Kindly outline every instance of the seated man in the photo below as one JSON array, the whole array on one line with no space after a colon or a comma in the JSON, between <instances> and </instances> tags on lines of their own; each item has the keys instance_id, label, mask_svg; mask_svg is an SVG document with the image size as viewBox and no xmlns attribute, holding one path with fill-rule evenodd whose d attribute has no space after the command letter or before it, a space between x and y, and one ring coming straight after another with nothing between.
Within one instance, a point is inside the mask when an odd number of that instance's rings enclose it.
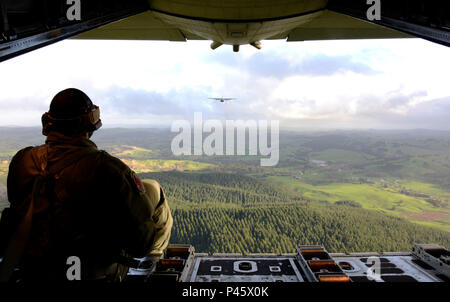
<instances>
[{"instance_id":1,"label":"seated man","mask_svg":"<svg viewBox=\"0 0 450 302\"><path fill-rule=\"evenodd\" d=\"M7 184L10 207L8 211L8 227L11 231L4 253L4 259L0 267L0 278L4 281L10 278L14 267L19 267L24 281L67 280L68 258L76 255L81 263L81 280L123 280L128 268L123 260L132 257L143 257L147 255L160 255L167 246L173 221L167 201L159 184L153 180L141 180L125 163L98 148L90 139L94 131L101 127L99 108L93 104L87 95L78 89L70 88L60 92L52 100L49 112L42 115L43 133L47 138L44 145L22 149L15 155L10 164Z\"/></svg>"}]
</instances>

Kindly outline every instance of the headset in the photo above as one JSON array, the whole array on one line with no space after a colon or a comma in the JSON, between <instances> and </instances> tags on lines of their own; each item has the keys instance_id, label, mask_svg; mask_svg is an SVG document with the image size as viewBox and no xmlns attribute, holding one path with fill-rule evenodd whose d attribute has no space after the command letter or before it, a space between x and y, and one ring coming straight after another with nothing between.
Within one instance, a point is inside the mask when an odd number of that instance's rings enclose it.
<instances>
[{"instance_id":1,"label":"headset","mask_svg":"<svg viewBox=\"0 0 450 302\"><path fill-rule=\"evenodd\" d=\"M81 134L84 132L92 132L98 130L102 125L100 117L100 109L97 105L93 105L89 108L87 113L77 116L73 118L64 119L60 119L52 117L49 112L44 113L41 119L43 128L42 131L43 135L47 136L50 131L55 130L64 134Z\"/></svg>"}]
</instances>

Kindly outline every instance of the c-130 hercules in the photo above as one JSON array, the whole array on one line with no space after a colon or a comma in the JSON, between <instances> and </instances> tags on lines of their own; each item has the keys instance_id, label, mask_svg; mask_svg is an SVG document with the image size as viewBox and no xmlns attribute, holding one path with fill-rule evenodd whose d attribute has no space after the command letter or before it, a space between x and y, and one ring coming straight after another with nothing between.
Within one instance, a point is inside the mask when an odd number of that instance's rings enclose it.
<instances>
[{"instance_id":1,"label":"c-130 hercules","mask_svg":"<svg viewBox=\"0 0 450 302\"><path fill-rule=\"evenodd\" d=\"M251 45L258 49L263 47L263 40L282 39L291 42L315 40L396 38L419 37L446 46L450 46L450 10L448 1L389 1L343 0L252 0L232 1L210 0L152 0L102 1L98 0L80 1L51 1L11 0L0 2L1 15L0 32L0 62L8 59L68 38L79 39L156 40L178 41L199 40L210 40L212 49L229 44L236 53L242 45ZM381 282L400 281L448 281L450 277L450 252L443 247L431 244L419 244L414 246L412 252L375 254L376 253L330 254L321 246L298 246L296 254L276 255L217 255L197 254L191 245L170 245L156 265L146 258L138 259L132 264L128 275L130 280L151 281L165 279L188 282L210 281L305 282L348 282L371 281ZM373 266L378 278L372 278L368 273Z\"/></svg>"},{"instance_id":2,"label":"c-130 hercules","mask_svg":"<svg viewBox=\"0 0 450 302\"><path fill-rule=\"evenodd\" d=\"M210 98L208 99L216 100L222 103L226 102L224 101L234 100L237 98L229 98L221 97L219 98Z\"/></svg>"}]
</instances>

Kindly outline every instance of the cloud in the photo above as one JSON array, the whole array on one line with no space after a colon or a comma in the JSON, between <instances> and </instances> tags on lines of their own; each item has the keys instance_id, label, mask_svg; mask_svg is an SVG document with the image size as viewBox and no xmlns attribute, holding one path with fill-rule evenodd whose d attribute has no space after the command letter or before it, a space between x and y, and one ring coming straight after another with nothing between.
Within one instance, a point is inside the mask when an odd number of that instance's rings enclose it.
<instances>
[{"instance_id":1,"label":"cloud","mask_svg":"<svg viewBox=\"0 0 450 302\"><path fill-rule=\"evenodd\" d=\"M412 123L424 125L431 125L436 128L440 128L450 130L450 96L445 98L435 99L430 101L421 103L413 107L409 113L409 118Z\"/></svg>"},{"instance_id":2,"label":"cloud","mask_svg":"<svg viewBox=\"0 0 450 302\"><path fill-rule=\"evenodd\" d=\"M362 108L354 116L355 121L359 120L366 123L370 122L375 128L408 129L416 129L414 128L431 129L450 130L450 124L449 120L450 114L450 97L435 99L426 99L426 92L422 91L418 91L409 95L404 95L400 94L396 97L394 97L385 103L378 101L377 108ZM414 104L413 99L420 96L421 101ZM395 110L401 106L402 110ZM391 106L392 103L398 106Z\"/></svg>"},{"instance_id":3,"label":"cloud","mask_svg":"<svg viewBox=\"0 0 450 302\"><path fill-rule=\"evenodd\" d=\"M295 74L307 75L312 76L330 76L338 73L349 72L353 72L358 74L369 75L373 75L379 73L368 65L364 63L355 61L354 57L348 55L330 56L322 54L317 54L308 57L308 58L302 61L299 65L295 66Z\"/></svg>"},{"instance_id":4,"label":"cloud","mask_svg":"<svg viewBox=\"0 0 450 302\"><path fill-rule=\"evenodd\" d=\"M34 111L41 111L43 112L48 110L48 106L46 105L44 100L38 98L38 102L35 97L29 96L23 96L25 97L17 96L1 99L0 100L0 112L5 112L19 110L27 112Z\"/></svg>"},{"instance_id":5,"label":"cloud","mask_svg":"<svg viewBox=\"0 0 450 302\"><path fill-rule=\"evenodd\" d=\"M135 116L133 115L152 114L165 114L169 111L175 115L183 113L183 109L177 101L177 97L173 92L167 93L160 93L151 91L139 90L128 88L121 88L117 86L113 86L103 92L101 97L105 113L110 112L119 111L125 114Z\"/></svg>"},{"instance_id":6,"label":"cloud","mask_svg":"<svg viewBox=\"0 0 450 302\"><path fill-rule=\"evenodd\" d=\"M340 73L351 72L366 75L373 75L381 73L365 63L356 61L355 56L349 55L340 55L332 56L321 53L316 54L306 55L299 53L299 57L296 61L291 59L281 53L271 51L269 52L259 52L254 54L249 57L238 56L234 54L227 53L205 58L205 62L218 64L230 69L237 69L247 73L255 77L269 77L281 80L290 76L309 76L313 77L322 76L332 76Z\"/></svg>"},{"instance_id":7,"label":"cloud","mask_svg":"<svg viewBox=\"0 0 450 302\"><path fill-rule=\"evenodd\" d=\"M104 125L141 126L168 125L175 119L192 119L195 112L203 112L203 119L241 119L245 120L274 119L300 126L307 124L334 128L344 126L359 128L376 127L411 128L419 124L448 129L448 90L445 76L450 65L446 59L448 52L430 46L424 42L404 42L406 46L400 47L399 41L353 41L346 43L339 41L310 42L306 43L267 42L261 51L244 47L237 54L223 47L214 51L208 49L208 43L155 43L147 41L65 41L3 63L0 82L4 83L0 97L0 125L20 124L30 126L40 124L40 117L47 109L52 96L66 87L77 87L86 92L101 109ZM238 97L233 102L219 103L207 97ZM424 55L428 60L417 60ZM131 50L133 55L124 55Z\"/></svg>"},{"instance_id":8,"label":"cloud","mask_svg":"<svg viewBox=\"0 0 450 302\"><path fill-rule=\"evenodd\" d=\"M174 120L193 120L195 112L201 112L204 119L216 119L220 120L233 119L255 119L258 115L251 107L253 103L242 100L238 100L226 103L221 103L207 98L212 94L208 91L187 88L173 89L166 92L157 92L140 89L126 88L114 86L99 91L84 88L84 91L93 91L92 94L88 93L92 100L101 107L102 119L106 127L110 126L125 125L170 126Z\"/></svg>"},{"instance_id":9,"label":"cloud","mask_svg":"<svg viewBox=\"0 0 450 302\"><path fill-rule=\"evenodd\" d=\"M417 98L422 98L427 96L428 95L427 91L422 90L420 91L416 91L412 93L408 94L403 94L401 93L395 96L389 98L385 105L389 106L391 108L397 108L399 107L411 105Z\"/></svg>"},{"instance_id":10,"label":"cloud","mask_svg":"<svg viewBox=\"0 0 450 302\"><path fill-rule=\"evenodd\" d=\"M404 92L400 90L395 91L390 91L377 94L374 92L370 94L363 94L357 97L357 99L354 103L354 113L360 116L383 119L383 116L391 114L402 116L409 114L416 104L428 101L428 92L424 90L421 90L409 92ZM344 101L344 106L346 106Z\"/></svg>"}]
</instances>

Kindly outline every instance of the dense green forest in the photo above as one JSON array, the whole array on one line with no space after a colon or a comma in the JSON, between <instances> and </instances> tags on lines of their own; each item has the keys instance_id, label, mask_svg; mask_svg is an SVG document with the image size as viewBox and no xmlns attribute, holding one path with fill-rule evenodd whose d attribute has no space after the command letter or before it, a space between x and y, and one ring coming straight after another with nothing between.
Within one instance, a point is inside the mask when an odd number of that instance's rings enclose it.
<instances>
[{"instance_id":1,"label":"dense green forest","mask_svg":"<svg viewBox=\"0 0 450 302\"><path fill-rule=\"evenodd\" d=\"M260 156L174 156L170 148L172 138L177 134L165 129L102 129L91 138L99 147L121 159L144 178L154 178L163 185L172 208L175 221L172 236L172 242L193 244L199 252L290 253L300 244L322 244L331 252L356 251L409 251L414 243L438 243L450 248L450 132L421 130L396 131L364 131L280 132L280 156L278 165L271 167L260 167ZM0 211L7 206L6 179L10 159L20 148L45 143L40 128L0 128Z\"/></svg>"},{"instance_id":2,"label":"dense green forest","mask_svg":"<svg viewBox=\"0 0 450 302\"><path fill-rule=\"evenodd\" d=\"M251 177L242 175L227 173L189 173L173 171L174 172L146 173L140 174L144 178L154 178L164 185L166 193L175 201L174 205L177 206L187 203L196 204L208 203L215 204L228 204L228 203L246 206L252 205L259 206L266 204L272 204L302 201L303 197L299 194L289 190L281 190L275 186L269 183L260 181Z\"/></svg>"},{"instance_id":3,"label":"dense green forest","mask_svg":"<svg viewBox=\"0 0 450 302\"><path fill-rule=\"evenodd\" d=\"M334 252L381 251L409 251L414 243L432 242L450 246L450 233L414 224L403 219L377 212L358 208L351 204L326 205L307 200L297 193L284 191L268 183L248 176L220 173L199 173L160 172L139 174L143 178L157 179L162 185L173 210L174 224L171 243L190 243L200 252L277 253L293 253L298 244L319 244Z\"/></svg>"}]
</instances>

